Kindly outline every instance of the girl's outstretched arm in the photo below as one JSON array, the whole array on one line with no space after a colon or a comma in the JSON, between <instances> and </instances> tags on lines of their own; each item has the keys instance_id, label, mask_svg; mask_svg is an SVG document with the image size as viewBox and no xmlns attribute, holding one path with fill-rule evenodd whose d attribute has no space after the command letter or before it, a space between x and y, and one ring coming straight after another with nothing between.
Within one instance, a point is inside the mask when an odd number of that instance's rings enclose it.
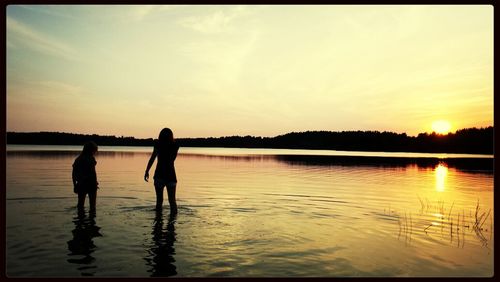
<instances>
[{"instance_id":1,"label":"girl's outstretched arm","mask_svg":"<svg viewBox=\"0 0 500 282\"><path fill-rule=\"evenodd\" d=\"M154 147L154 149L150 158L148 162L144 177L144 179L147 183L148 182L149 176L149 171L154 162L155 159L158 153L156 147Z\"/></svg>"}]
</instances>

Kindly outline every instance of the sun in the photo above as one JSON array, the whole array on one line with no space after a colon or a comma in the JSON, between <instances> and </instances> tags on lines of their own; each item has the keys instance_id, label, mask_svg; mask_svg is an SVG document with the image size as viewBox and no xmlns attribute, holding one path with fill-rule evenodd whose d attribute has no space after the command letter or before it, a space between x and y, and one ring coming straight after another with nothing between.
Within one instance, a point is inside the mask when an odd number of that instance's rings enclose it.
<instances>
[{"instance_id":1,"label":"sun","mask_svg":"<svg viewBox=\"0 0 500 282\"><path fill-rule=\"evenodd\" d=\"M432 123L432 130L437 133L440 134L445 134L449 132L450 132L451 126L451 125L448 121L444 120L439 120Z\"/></svg>"}]
</instances>

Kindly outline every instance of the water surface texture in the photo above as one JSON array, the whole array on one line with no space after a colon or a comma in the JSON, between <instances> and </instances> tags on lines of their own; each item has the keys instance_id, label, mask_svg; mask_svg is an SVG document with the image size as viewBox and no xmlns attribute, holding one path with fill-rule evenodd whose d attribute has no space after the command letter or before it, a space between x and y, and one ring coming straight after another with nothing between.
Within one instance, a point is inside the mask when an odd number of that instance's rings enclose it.
<instances>
[{"instance_id":1,"label":"water surface texture","mask_svg":"<svg viewBox=\"0 0 500 282\"><path fill-rule=\"evenodd\" d=\"M7 150L6 217L6 269L8 277L148 277L152 276L203 277L218 276L241 277L387 277L399 276L420 277L489 277L493 275L493 181L492 156L480 156L464 161L465 155L348 153L331 151L199 148L181 148L176 162L179 214L175 217L170 216L166 200L162 214L154 212L155 196L152 182L144 183L143 176L151 148L101 147L96 159L99 184L96 215L77 214L76 197L72 190L71 166L80 149L72 146L9 146Z\"/></svg>"}]
</instances>

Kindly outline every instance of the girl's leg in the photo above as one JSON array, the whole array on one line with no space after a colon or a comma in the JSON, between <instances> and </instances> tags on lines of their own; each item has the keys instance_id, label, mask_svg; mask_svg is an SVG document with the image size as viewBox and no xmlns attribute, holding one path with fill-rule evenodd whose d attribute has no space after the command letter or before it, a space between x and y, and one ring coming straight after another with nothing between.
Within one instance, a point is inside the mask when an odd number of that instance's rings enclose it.
<instances>
[{"instance_id":1,"label":"girl's leg","mask_svg":"<svg viewBox=\"0 0 500 282\"><path fill-rule=\"evenodd\" d=\"M84 206L86 195L86 193L84 192L79 192L78 195L78 202L77 207L79 211L83 211L84 210Z\"/></svg>"},{"instance_id":2,"label":"girl's leg","mask_svg":"<svg viewBox=\"0 0 500 282\"><path fill-rule=\"evenodd\" d=\"M155 180L154 183L156 194L156 210L160 210L162 208L163 200L163 189L165 185L165 184L160 181Z\"/></svg>"},{"instance_id":3,"label":"girl's leg","mask_svg":"<svg viewBox=\"0 0 500 282\"><path fill-rule=\"evenodd\" d=\"M171 214L176 214L177 212L176 195L176 183L169 183L167 186L167 190L169 203L171 212Z\"/></svg>"},{"instance_id":4,"label":"girl's leg","mask_svg":"<svg viewBox=\"0 0 500 282\"><path fill-rule=\"evenodd\" d=\"M96 210L96 197L97 191L98 190L89 192L90 211L91 212L95 212Z\"/></svg>"}]
</instances>

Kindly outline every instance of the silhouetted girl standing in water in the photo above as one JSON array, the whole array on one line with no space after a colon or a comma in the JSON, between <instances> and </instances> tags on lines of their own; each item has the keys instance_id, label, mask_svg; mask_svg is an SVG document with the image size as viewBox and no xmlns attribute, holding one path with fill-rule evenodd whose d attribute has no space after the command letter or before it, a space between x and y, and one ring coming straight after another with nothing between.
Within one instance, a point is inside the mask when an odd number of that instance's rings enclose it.
<instances>
[{"instance_id":1,"label":"silhouetted girl standing in water","mask_svg":"<svg viewBox=\"0 0 500 282\"><path fill-rule=\"evenodd\" d=\"M98 150L97 144L91 141L85 144L81 153L75 160L73 164L72 177L74 188L74 192L78 194L78 202L77 206L79 211L83 211L86 195L89 194L90 212L95 212L96 208L96 197L98 185L95 167L96 165L96 161L94 157Z\"/></svg>"},{"instance_id":2,"label":"silhouetted girl standing in water","mask_svg":"<svg viewBox=\"0 0 500 282\"><path fill-rule=\"evenodd\" d=\"M154 176L154 185L156 192L156 209L159 210L162 208L163 200L163 188L167 187L168 198L172 215L177 213L177 206L175 197L177 181L174 164L179 147L174 140L172 131L168 128L163 128L160 133L158 140L155 140L154 148L145 172L144 179L147 182L149 178L149 171L154 162L155 158L158 157L157 165Z\"/></svg>"}]
</instances>

